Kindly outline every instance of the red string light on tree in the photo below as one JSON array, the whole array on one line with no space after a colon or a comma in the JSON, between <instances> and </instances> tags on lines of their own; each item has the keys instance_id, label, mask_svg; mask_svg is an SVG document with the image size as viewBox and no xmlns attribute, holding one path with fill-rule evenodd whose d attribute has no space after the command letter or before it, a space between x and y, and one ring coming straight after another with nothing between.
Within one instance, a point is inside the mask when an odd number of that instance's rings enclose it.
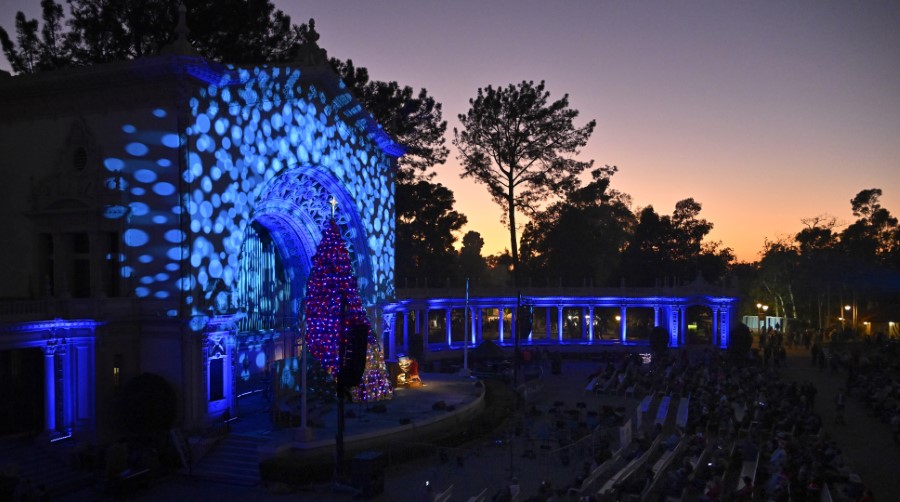
<instances>
[{"instance_id":1,"label":"red string light on tree","mask_svg":"<svg viewBox=\"0 0 900 502\"><path fill-rule=\"evenodd\" d=\"M357 282L353 274L350 256L336 223L332 218L322 231L322 238L314 255L311 272L308 280L306 302L307 342L310 352L332 376L338 377L342 370L342 365L355 363L353 361L342 361L341 349L356 346L350 336L366 336L365 367L360 385L351 390L354 400L371 401L391 398L392 391L382 352L372 329L358 293ZM362 358L361 354L352 356ZM366 329L357 329L363 325Z\"/></svg>"}]
</instances>

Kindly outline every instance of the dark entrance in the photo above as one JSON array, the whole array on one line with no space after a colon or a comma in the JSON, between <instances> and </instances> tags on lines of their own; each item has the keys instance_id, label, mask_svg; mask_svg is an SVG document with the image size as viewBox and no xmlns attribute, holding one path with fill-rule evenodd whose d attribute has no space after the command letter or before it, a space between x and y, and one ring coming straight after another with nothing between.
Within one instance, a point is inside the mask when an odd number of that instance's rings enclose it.
<instances>
[{"instance_id":1,"label":"dark entrance","mask_svg":"<svg viewBox=\"0 0 900 502\"><path fill-rule=\"evenodd\" d=\"M43 430L44 414L44 357L42 351L37 348L0 351L0 404L0 436L20 434L37 434Z\"/></svg>"},{"instance_id":2,"label":"dark entrance","mask_svg":"<svg viewBox=\"0 0 900 502\"><path fill-rule=\"evenodd\" d=\"M687 326L686 341L687 344L709 345L713 344L713 333L712 310L708 307L700 305L695 305L687 308L686 313L686 322Z\"/></svg>"}]
</instances>

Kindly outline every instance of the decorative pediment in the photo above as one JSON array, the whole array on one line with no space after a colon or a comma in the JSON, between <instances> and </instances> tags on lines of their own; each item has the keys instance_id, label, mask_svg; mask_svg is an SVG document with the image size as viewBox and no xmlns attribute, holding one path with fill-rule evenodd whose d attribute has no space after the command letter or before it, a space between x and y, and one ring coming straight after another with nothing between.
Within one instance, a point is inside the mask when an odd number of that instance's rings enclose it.
<instances>
[{"instance_id":1,"label":"decorative pediment","mask_svg":"<svg viewBox=\"0 0 900 502\"><path fill-rule=\"evenodd\" d=\"M97 208L102 202L101 194L110 193L110 189L119 186L115 180L109 180L109 174L101 167L102 157L102 149L81 117L72 122L69 133L59 149L48 174L32 181L32 209L34 213L88 210Z\"/></svg>"}]
</instances>

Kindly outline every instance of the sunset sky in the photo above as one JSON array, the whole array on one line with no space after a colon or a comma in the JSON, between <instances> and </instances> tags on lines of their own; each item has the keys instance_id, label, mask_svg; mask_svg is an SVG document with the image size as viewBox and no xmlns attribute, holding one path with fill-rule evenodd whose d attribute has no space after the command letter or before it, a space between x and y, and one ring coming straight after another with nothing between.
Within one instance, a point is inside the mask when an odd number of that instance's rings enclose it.
<instances>
[{"instance_id":1,"label":"sunset sky","mask_svg":"<svg viewBox=\"0 0 900 502\"><path fill-rule=\"evenodd\" d=\"M661 214L670 214L677 201L691 196L704 205L701 215L715 224L711 237L732 248L741 261L755 261L765 241L793 234L803 228L801 219L827 213L844 223L852 222L850 199L863 188L882 188L882 205L900 216L900 1L763 1L741 2L699 1L576 1L398 0L371 2L344 0L317 1L282 0L274 2L298 23L315 17L321 45L331 55L368 68L372 77L425 89L443 104L451 156L436 178L455 192L457 208L469 218L465 230L477 230L485 240L485 256L508 248L508 232L500 222L501 209L491 201L484 186L459 178L460 168L450 141L458 120L479 87L545 79L552 98L568 93L571 106L581 112L577 125L595 118L598 128L579 158L619 166L611 187L633 196L633 209L651 205ZM39 16L39 0L0 1L0 25L12 32L15 10L23 10L31 17ZM10 69L2 57L0 68Z\"/></svg>"}]
</instances>

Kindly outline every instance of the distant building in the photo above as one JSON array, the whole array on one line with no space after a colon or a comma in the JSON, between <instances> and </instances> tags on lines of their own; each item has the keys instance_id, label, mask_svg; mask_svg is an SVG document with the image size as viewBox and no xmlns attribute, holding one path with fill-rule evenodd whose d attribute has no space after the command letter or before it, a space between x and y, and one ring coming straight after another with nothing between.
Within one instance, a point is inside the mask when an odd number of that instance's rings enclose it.
<instances>
[{"instance_id":1,"label":"distant building","mask_svg":"<svg viewBox=\"0 0 900 502\"><path fill-rule=\"evenodd\" d=\"M237 393L254 387L270 361L296 353L295 335L306 279L322 226L334 215L350 250L364 303L370 307L394 298L394 168L404 149L392 141L331 71L319 47L308 45L295 65L236 67L214 64L196 56L182 38L161 55L137 60L13 77L0 74L0 215L5 232L0 244L0 386L5 411L0 416L0 435L42 431L52 438L71 434L102 443L116 433L111 413L115 394L133 377L145 371L163 376L179 394L179 426L196 431L233 415Z\"/></svg>"}]
</instances>

